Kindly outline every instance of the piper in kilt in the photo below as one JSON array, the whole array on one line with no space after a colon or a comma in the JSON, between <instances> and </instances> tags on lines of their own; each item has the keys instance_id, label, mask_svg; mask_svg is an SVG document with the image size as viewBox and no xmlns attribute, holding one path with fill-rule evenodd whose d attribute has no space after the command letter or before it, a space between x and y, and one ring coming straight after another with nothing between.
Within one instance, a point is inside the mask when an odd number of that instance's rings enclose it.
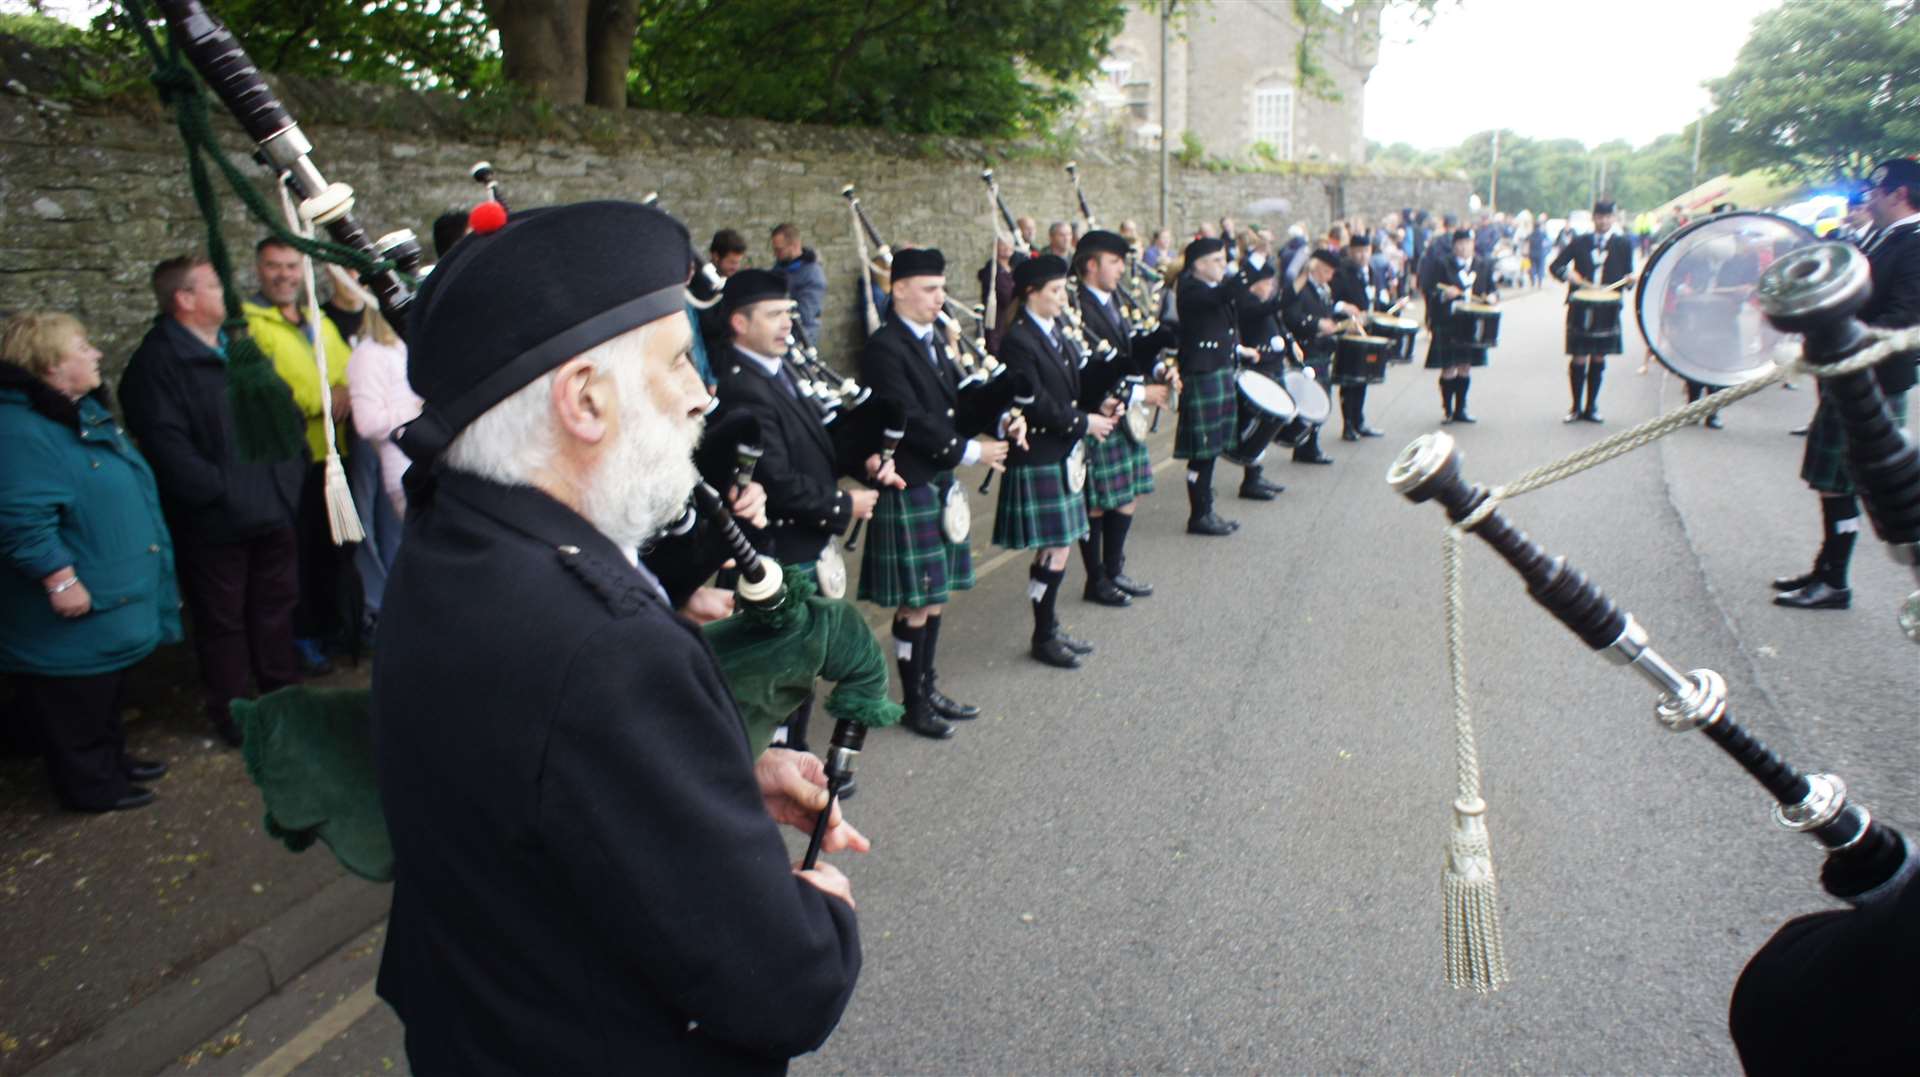
<instances>
[{"instance_id":1,"label":"piper in kilt","mask_svg":"<svg viewBox=\"0 0 1920 1077\"><path fill-rule=\"evenodd\" d=\"M1081 410L1096 411L1118 385L1136 384L1125 407L1165 407L1169 401L1170 383L1178 384L1178 374L1158 362L1160 351L1178 342L1171 328L1162 325L1149 332L1132 325L1119 301L1131 251L1127 240L1115 232L1095 229L1083 236L1076 247L1073 267L1080 284L1074 297L1085 331L1112 346L1107 362L1082 373ZM1152 586L1126 576L1124 549L1138 498L1154 490L1152 464L1146 445L1123 430L1104 439L1089 436L1084 442L1088 473L1085 491L1090 530L1080 545L1087 576L1083 599L1114 607L1129 605L1132 599L1152 595Z\"/></svg>"},{"instance_id":2,"label":"piper in kilt","mask_svg":"<svg viewBox=\"0 0 1920 1077\"><path fill-rule=\"evenodd\" d=\"M1215 536L1231 534L1239 524L1221 517L1214 511L1213 473L1215 458L1232 449L1237 423L1237 398L1232 380L1237 359L1258 360L1257 352L1240 344L1235 302L1238 287L1226 281L1226 256L1222 240L1204 236L1191 242L1185 250L1185 270L1176 287L1180 337L1178 359L1184 385L1179 404L1179 417L1173 456L1190 462L1186 475L1190 507L1188 533Z\"/></svg>"},{"instance_id":3,"label":"piper in kilt","mask_svg":"<svg viewBox=\"0 0 1920 1077\"><path fill-rule=\"evenodd\" d=\"M1824 536L1811 571L1803 575L1773 580L1776 605L1800 609L1844 609L1850 607L1849 567L1859 528L1860 508L1847 464L1847 433L1839 412L1827 399L1824 382L1819 386L1822 399L1811 423L1800 476L1820 496ZM1872 272L1872 291L1857 315L1866 325L1899 330L1920 324L1920 162L1897 159L1882 163L1870 176L1866 205L1876 227L1863 244ZM1871 369L1902 428L1907 422L1907 394L1916 382L1916 354L1890 356Z\"/></svg>"},{"instance_id":4,"label":"piper in kilt","mask_svg":"<svg viewBox=\"0 0 1920 1077\"><path fill-rule=\"evenodd\" d=\"M1633 243L1624 231L1614 231L1615 207L1611 201L1596 202L1592 211L1594 232L1574 237L1548 265L1555 278L1569 283L1566 346L1570 356L1568 377L1573 403L1563 422L1603 422L1596 404L1605 372L1606 356L1623 352L1623 333L1618 324L1612 333L1595 336L1576 331L1572 294L1581 287L1606 287L1626 278L1632 273Z\"/></svg>"},{"instance_id":5,"label":"piper in kilt","mask_svg":"<svg viewBox=\"0 0 1920 1077\"><path fill-rule=\"evenodd\" d=\"M1024 261L1014 269L1015 295L1001 334L1001 356L1012 377L1024 378L1032 384L1033 399L1024 412L1025 428L1009 455L995 523L994 543L1010 548L1039 550L1030 568L1029 600L1034 620L1030 652L1039 661L1058 668L1075 669L1094 648L1062 633L1055 611L1072 544L1089 534L1081 473L1073 473L1085 464L1076 451L1084 438L1112 435L1116 421L1112 404L1093 414L1078 409L1084 350L1066 334L1067 262L1054 254L1042 254Z\"/></svg>"},{"instance_id":6,"label":"piper in kilt","mask_svg":"<svg viewBox=\"0 0 1920 1077\"><path fill-rule=\"evenodd\" d=\"M891 266L889 320L864 344L860 380L880 400L895 402L902 411L904 435L894 455L894 468L907 485L900 491L883 490L874 510L857 592L860 598L896 608L892 627L906 713L902 724L923 736L941 739L954 735L950 721L977 717L979 708L948 698L937 689L935 661L943 611L951 592L971 588L973 579L967 541L946 535L942 517L955 467L982 462L998 468L1006 458L1007 442L974 436L957 425L960 377L947 340L933 329L946 298L944 258L936 249L905 249L896 255Z\"/></svg>"}]
</instances>

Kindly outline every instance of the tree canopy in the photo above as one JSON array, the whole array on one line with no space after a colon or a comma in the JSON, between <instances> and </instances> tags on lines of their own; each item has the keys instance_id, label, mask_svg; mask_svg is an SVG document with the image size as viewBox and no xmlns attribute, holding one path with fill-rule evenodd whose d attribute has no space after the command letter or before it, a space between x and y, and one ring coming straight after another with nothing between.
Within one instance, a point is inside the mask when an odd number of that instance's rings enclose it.
<instances>
[{"instance_id":1,"label":"tree canopy","mask_svg":"<svg viewBox=\"0 0 1920 1077\"><path fill-rule=\"evenodd\" d=\"M1625 208L1644 208L1664 202L1692 187L1693 131L1666 134L1637 149L1622 140L1589 147L1574 139L1533 139L1504 130L1500 135L1498 206L1504 210L1534 209L1557 215L1588 205L1597 195L1618 201ZM1492 131L1474 134L1455 147L1437 151L1420 151L1404 143L1370 147L1369 159L1374 162L1464 171L1483 200L1492 199ZM1702 180L1720 170L1718 161L1703 156L1700 173ZM1599 187L1602 163L1605 167L1605 187Z\"/></svg>"},{"instance_id":2,"label":"tree canopy","mask_svg":"<svg viewBox=\"0 0 1920 1077\"><path fill-rule=\"evenodd\" d=\"M262 70L354 79L469 94L514 87L554 103L645 108L823 124L880 126L899 131L964 136L1009 136L1045 130L1074 101L1076 88L1088 82L1125 19L1125 0L378 0L207 0L208 8L230 25ZM99 19L95 30L124 52L133 46L119 11Z\"/></svg>"},{"instance_id":3,"label":"tree canopy","mask_svg":"<svg viewBox=\"0 0 1920 1077\"><path fill-rule=\"evenodd\" d=\"M1806 180L1862 175L1876 160L1920 149L1920 0L1797 0L1760 15L1731 72L1709 84L1716 106L1709 125L1709 143L1733 171L1769 168Z\"/></svg>"}]
</instances>

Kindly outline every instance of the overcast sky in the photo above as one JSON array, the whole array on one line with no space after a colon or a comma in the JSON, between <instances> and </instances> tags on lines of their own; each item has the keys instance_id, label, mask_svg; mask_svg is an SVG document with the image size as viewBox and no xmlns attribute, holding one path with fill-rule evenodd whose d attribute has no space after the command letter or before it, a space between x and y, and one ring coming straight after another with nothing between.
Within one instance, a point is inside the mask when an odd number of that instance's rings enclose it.
<instances>
[{"instance_id":1,"label":"overcast sky","mask_svg":"<svg viewBox=\"0 0 1920 1077\"><path fill-rule=\"evenodd\" d=\"M1380 58L1365 89L1365 135L1380 143L1406 142L1425 150L1453 146L1471 134L1499 127L1534 138L1570 137L1591 145L1621 137L1636 146L1686 126L1711 100L1700 83L1729 71L1755 16L1784 2L1777 0L1457 0L1425 31L1414 30L1405 15L1391 10L1386 16Z\"/></svg>"}]
</instances>

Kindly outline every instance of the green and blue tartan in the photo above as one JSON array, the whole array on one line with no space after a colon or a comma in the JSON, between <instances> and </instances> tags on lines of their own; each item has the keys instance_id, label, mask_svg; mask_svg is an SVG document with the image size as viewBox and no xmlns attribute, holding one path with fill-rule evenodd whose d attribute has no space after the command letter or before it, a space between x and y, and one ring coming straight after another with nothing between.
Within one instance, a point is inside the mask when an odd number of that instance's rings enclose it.
<instances>
[{"instance_id":1,"label":"green and blue tartan","mask_svg":"<svg viewBox=\"0 0 1920 1077\"><path fill-rule=\"evenodd\" d=\"M1439 370L1454 366L1486 367L1489 363L1490 348L1460 345L1444 337L1444 332L1437 331L1430 334L1429 349L1424 364L1424 369Z\"/></svg>"},{"instance_id":2,"label":"green and blue tartan","mask_svg":"<svg viewBox=\"0 0 1920 1077\"><path fill-rule=\"evenodd\" d=\"M994 544L1011 549L1070 546L1088 534L1089 527L1084 495L1070 490L1066 480L1067 462L1010 466L1002 476L992 540Z\"/></svg>"},{"instance_id":3,"label":"green and blue tartan","mask_svg":"<svg viewBox=\"0 0 1920 1077\"><path fill-rule=\"evenodd\" d=\"M1085 494L1089 509L1105 511L1119 508L1154 490L1151 458L1147 448L1123 433L1117 431L1103 441L1087 438L1085 444L1088 472Z\"/></svg>"},{"instance_id":4,"label":"green and blue tartan","mask_svg":"<svg viewBox=\"0 0 1920 1077\"><path fill-rule=\"evenodd\" d=\"M1180 395L1178 424L1173 452L1174 458L1203 461L1211 459L1234 447L1237 430L1237 396L1233 370L1229 368L1198 375L1183 376L1183 387Z\"/></svg>"},{"instance_id":5,"label":"green and blue tartan","mask_svg":"<svg viewBox=\"0 0 1920 1077\"><path fill-rule=\"evenodd\" d=\"M1848 495L1855 493L1855 486L1846 461L1848 441L1845 424L1837 408L1827 402L1823 397L1817 408L1809 430L1800 473L1801 478L1814 490L1825 494ZM1888 403L1898 423L1904 427L1908 420L1908 393L1902 392L1889 398Z\"/></svg>"},{"instance_id":6,"label":"green and blue tartan","mask_svg":"<svg viewBox=\"0 0 1920 1077\"><path fill-rule=\"evenodd\" d=\"M857 599L890 608L929 606L948 602L950 592L971 589L975 581L969 545L947 541L940 525L947 490L954 484L953 473L944 471L928 484L911 486L903 490L882 489L866 531L865 549L861 557Z\"/></svg>"}]
</instances>

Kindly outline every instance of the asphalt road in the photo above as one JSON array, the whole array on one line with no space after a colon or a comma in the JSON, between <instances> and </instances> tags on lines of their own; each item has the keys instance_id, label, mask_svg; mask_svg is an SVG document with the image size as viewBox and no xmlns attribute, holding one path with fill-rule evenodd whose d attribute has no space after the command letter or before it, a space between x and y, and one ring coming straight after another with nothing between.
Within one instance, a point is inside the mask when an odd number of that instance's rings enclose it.
<instances>
[{"instance_id":1,"label":"asphalt road","mask_svg":"<svg viewBox=\"0 0 1920 1077\"><path fill-rule=\"evenodd\" d=\"M869 739L852 817L875 840L873 853L844 861L860 905L866 972L839 1032L796 1073L1169 1071L1386 1072L1735 1072L1725 1002L1742 963L1786 917L1824 907L1812 844L1772 827L1764 794L1702 737L1666 733L1651 720L1652 694L1637 677L1604 664L1530 602L1512 572L1476 544L1467 558L1468 658L1514 984L1490 998L1449 990L1442 975L1439 875L1453 789L1451 726L1441 629L1440 512L1393 496L1382 477L1396 451L1440 417L1431 373L1397 367L1369 410L1388 438L1355 445L1329 440L1333 468L1271 467L1291 489L1272 505L1232 500L1233 468L1222 468L1223 508L1245 526L1225 540L1186 537L1179 471L1165 469L1134 530L1130 573L1157 585L1158 595L1119 612L1081 603L1077 560L1061 608L1071 631L1100 648L1082 671L1058 672L1028 660L1024 559L1008 561L951 610L943 642L942 687L988 711L944 744L893 731ZM1914 582L1866 540L1855 562L1855 610L1801 614L1770 606L1767 578L1804 569L1818 540L1818 507L1796 478L1801 441L1785 434L1812 410L1813 393L1770 390L1727 413L1727 430L1686 429L1657 446L1509 504L1508 514L1633 610L1671 661L1724 673L1737 717L1803 767L1836 770L1882 818L1920 828L1920 652L1898 635L1893 613ZM1474 378L1475 427L1454 426L1469 478L1495 483L1679 403L1680 383L1616 357L1603 401L1608 427L1560 423L1567 396L1558 302L1538 294L1511 303L1494 365ZM376 963L378 932L343 950L176 1069L196 1073L376 1073L406 1068L397 1021L365 989Z\"/></svg>"}]
</instances>

